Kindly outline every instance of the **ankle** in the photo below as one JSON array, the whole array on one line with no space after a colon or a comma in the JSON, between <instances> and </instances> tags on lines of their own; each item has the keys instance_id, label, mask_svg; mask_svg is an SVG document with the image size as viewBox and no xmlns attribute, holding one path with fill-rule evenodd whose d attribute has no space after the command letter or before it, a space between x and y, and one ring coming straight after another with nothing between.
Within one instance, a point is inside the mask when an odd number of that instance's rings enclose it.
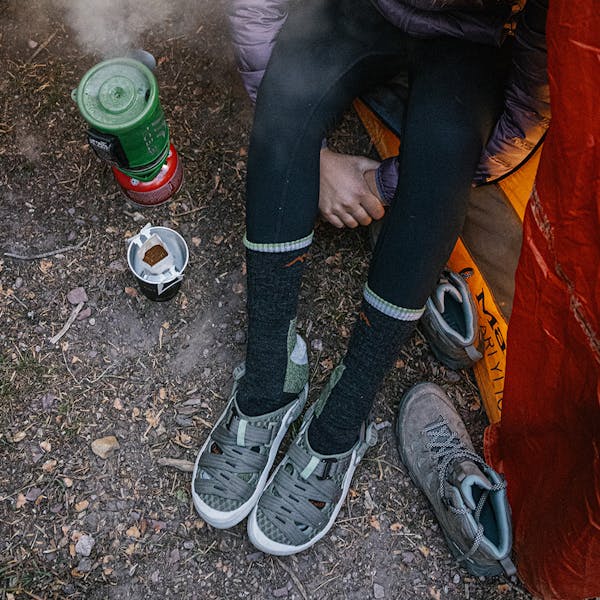
<instances>
[{"instance_id":1,"label":"ankle","mask_svg":"<svg viewBox=\"0 0 600 600\"><path fill-rule=\"evenodd\" d=\"M308 442L313 451L324 456L328 456L346 453L353 448L359 437L360 431L356 431L352 429L343 429L336 427L334 423L328 422L321 422L320 418L315 418L310 425L307 434L308 438Z\"/></svg>"}]
</instances>

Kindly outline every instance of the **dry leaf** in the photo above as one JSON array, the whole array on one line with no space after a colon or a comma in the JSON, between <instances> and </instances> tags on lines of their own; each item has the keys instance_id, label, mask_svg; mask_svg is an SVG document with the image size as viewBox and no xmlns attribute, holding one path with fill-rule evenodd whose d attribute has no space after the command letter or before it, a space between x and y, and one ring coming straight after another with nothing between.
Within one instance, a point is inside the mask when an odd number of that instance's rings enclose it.
<instances>
[{"instance_id":1,"label":"dry leaf","mask_svg":"<svg viewBox=\"0 0 600 600\"><path fill-rule=\"evenodd\" d=\"M215 235L212 240L215 245L220 245L223 241L224 240L224 236L222 235Z\"/></svg>"},{"instance_id":2,"label":"dry leaf","mask_svg":"<svg viewBox=\"0 0 600 600\"><path fill-rule=\"evenodd\" d=\"M130 543L125 551L125 553L129 556L130 556L135 552L136 548L136 544L134 543L131 544Z\"/></svg>"},{"instance_id":3,"label":"dry leaf","mask_svg":"<svg viewBox=\"0 0 600 600\"><path fill-rule=\"evenodd\" d=\"M429 591L430 596L435 600L441 600L441 592L435 588L434 587L430 587L428 591Z\"/></svg>"},{"instance_id":4,"label":"dry leaf","mask_svg":"<svg viewBox=\"0 0 600 600\"><path fill-rule=\"evenodd\" d=\"M199 247L201 243L201 238L197 237L192 237L191 240L192 240L192 244L196 247Z\"/></svg>"},{"instance_id":5,"label":"dry leaf","mask_svg":"<svg viewBox=\"0 0 600 600\"><path fill-rule=\"evenodd\" d=\"M18 432L12 436L12 440L11 438L8 439L14 443L18 443L22 441L26 436L26 432L22 431Z\"/></svg>"},{"instance_id":6,"label":"dry leaf","mask_svg":"<svg viewBox=\"0 0 600 600\"><path fill-rule=\"evenodd\" d=\"M381 530L381 526L379 521L375 516L371 516L370 521L370 526L379 531Z\"/></svg>"},{"instance_id":7,"label":"dry leaf","mask_svg":"<svg viewBox=\"0 0 600 600\"><path fill-rule=\"evenodd\" d=\"M326 358L320 362L320 364L325 370L329 370L333 369L333 360L330 358Z\"/></svg>"},{"instance_id":8,"label":"dry leaf","mask_svg":"<svg viewBox=\"0 0 600 600\"><path fill-rule=\"evenodd\" d=\"M89 505L89 501L87 500L83 500L75 504L75 511L77 512L81 512L87 509Z\"/></svg>"},{"instance_id":9,"label":"dry leaf","mask_svg":"<svg viewBox=\"0 0 600 600\"><path fill-rule=\"evenodd\" d=\"M40 262L39 267L41 272L45 274L47 273L49 269L53 266L53 262L50 260L42 259Z\"/></svg>"},{"instance_id":10,"label":"dry leaf","mask_svg":"<svg viewBox=\"0 0 600 600\"><path fill-rule=\"evenodd\" d=\"M131 526L128 530L127 528L126 534L129 538L130 537L137 539L141 537L141 533L139 529L136 525Z\"/></svg>"},{"instance_id":11,"label":"dry leaf","mask_svg":"<svg viewBox=\"0 0 600 600\"><path fill-rule=\"evenodd\" d=\"M123 410L123 406L122 401L118 398L116 398L113 403L113 406L115 409L120 411Z\"/></svg>"},{"instance_id":12,"label":"dry leaf","mask_svg":"<svg viewBox=\"0 0 600 600\"><path fill-rule=\"evenodd\" d=\"M430 553L430 549L423 545L422 545L417 548L426 559L428 557Z\"/></svg>"},{"instance_id":13,"label":"dry leaf","mask_svg":"<svg viewBox=\"0 0 600 600\"><path fill-rule=\"evenodd\" d=\"M501 593L505 593L509 591L511 588L510 584L509 584L503 583L505 584L500 584L497 586L497 590Z\"/></svg>"},{"instance_id":14,"label":"dry leaf","mask_svg":"<svg viewBox=\"0 0 600 600\"><path fill-rule=\"evenodd\" d=\"M147 422L151 428L155 428L159 425L160 421L160 413L156 414L152 409L147 409L144 414L145 418Z\"/></svg>"},{"instance_id":15,"label":"dry leaf","mask_svg":"<svg viewBox=\"0 0 600 600\"><path fill-rule=\"evenodd\" d=\"M27 502L27 500L24 494L20 493L19 492L15 505L16 509L21 509Z\"/></svg>"},{"instance_id":16,"label":"dry leaf","mask_svg":"<svg viewBox=\"0 0 600 600\"><path fill-rule=\"evenodd\" d=\"M39 446L44 452L49 453L51 450L51 443L47 440L43 440L45 441L40 442Z\"/></svg>"},{"instance_id":17,"label":"dry leaf","mask_svg":"<svg viewBox=\"0 0 600 600\"><path fill-rule=\"evenodd\" d=\"M182 447L187 448L191 447L192 439L189 435L183 432L178 432L175 437L174 442L176 444Z\"/></svg>"},{"instance_id":18,"label":"dry leaf","mask_svg":"<svg viewBox=\"0 0 600 600\"><path fill-rule=\"evenodd\" d=\"M138 293L136 289L132 287L125 287L124 290L127 295L131 297L135 297L138 296Z\"/></svg>"},{"instance_id":19,"label":"dry leaf","mask_svg":"<svg viewBox=\"0 0 600 600\"><path fill-rule=\"evenodd\" d=\"M55 459L50 459L43 464L42 467L43 472L47 473L51 473L56 467L58 461Z\"/></svg>"},{"instance_id":20,"label":"dry leaf","mask_svg":"<svg viewBox=\"0 0 600 600\"><path fill-rule=\"evenodd\" d=\"M165 388L163 387L162 386L159 390L159 398L164 401L165 400L167 399L167 392Z\"/></svg>"},{"instance_id":21,"label":"dry leaf","mask_svg":"<svg viewBox=\"0 0 600 600\"><path fill-rule=\"evenodd\" d=\"M396 522L390 525L390 529L392 532L396 532L401 530L405 527L404 526L402 523Z\"/></svg>"},{"instance_id":22,"label":"dry leaf","mask_svg":"<svg viewBox=\"0 0 600 600\"><path fill-rule=\"evenodd\" d=\"M64 479L63 477L63 482L65 486L65 487L70 488L73 486L73 481L71 478L65 477Z\"/></svg>"}]
</instances>

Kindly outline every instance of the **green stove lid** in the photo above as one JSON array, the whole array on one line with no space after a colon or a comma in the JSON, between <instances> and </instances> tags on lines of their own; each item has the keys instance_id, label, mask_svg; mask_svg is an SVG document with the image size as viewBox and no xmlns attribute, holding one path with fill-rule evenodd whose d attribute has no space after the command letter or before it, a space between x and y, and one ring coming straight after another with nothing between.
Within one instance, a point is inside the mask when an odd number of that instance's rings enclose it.
<instances>
[{"instance_id":1,"label":"green stove lid","mask_svg":"<svg viewBox=\"0 0 600 600\"><path fill-rule=\"evenodd\" d=\"M158 87L153 73L141 62L128 58L115 58L100 63L91 68L83 77L74 93L81 114L88 123L99 130L107 132L116 132L128 129L143 120L145 116L151 113L158 101Z\"/></svg>"}]
</instances>

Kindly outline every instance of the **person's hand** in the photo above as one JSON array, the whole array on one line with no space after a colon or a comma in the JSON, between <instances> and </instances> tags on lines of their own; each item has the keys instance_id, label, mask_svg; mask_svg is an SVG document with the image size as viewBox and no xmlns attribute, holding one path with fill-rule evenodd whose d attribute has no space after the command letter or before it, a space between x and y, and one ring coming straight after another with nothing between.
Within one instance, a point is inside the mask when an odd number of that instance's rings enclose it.
<instances>
[{"instance_id":1,"label":"person's hand","mask_svg":"<svg viewBox=\"0 0 600 600\"><path fill-rule=\"evenodd\" d=\"M383 217L385 210L377 195L374 175L379 163L366 157L335 153L325 147L321 150L320 165L320 185L319 208L323 218L338 228L348 227L354 228L360 225L368 225L373 220L377 220Z\"/></svg>"}]
</instances>

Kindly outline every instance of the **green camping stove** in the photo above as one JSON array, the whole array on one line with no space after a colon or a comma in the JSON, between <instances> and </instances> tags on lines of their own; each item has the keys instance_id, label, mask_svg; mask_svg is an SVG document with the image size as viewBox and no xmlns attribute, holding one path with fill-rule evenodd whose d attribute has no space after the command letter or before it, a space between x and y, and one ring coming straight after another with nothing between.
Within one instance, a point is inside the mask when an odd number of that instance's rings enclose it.
<instances>
[{"instance_id":1,"label":"green camping stove","mask_svg":"<svg viewBox=\"0 0 600 600\"><path fill-rule=\"evenodd\" d=\"M132 58L115 58L100 63L91 68L82 78L73 96L83 117L89 125L88 140L91 147L100 158L112 165L114 175L125 195L137 204L148 206L161 204L169 199L180 188L183 178L183 170L177 154L169 138L169 131L160 102L157 81L151 69L141 62Z\"/></svg>"}]
</instances>

